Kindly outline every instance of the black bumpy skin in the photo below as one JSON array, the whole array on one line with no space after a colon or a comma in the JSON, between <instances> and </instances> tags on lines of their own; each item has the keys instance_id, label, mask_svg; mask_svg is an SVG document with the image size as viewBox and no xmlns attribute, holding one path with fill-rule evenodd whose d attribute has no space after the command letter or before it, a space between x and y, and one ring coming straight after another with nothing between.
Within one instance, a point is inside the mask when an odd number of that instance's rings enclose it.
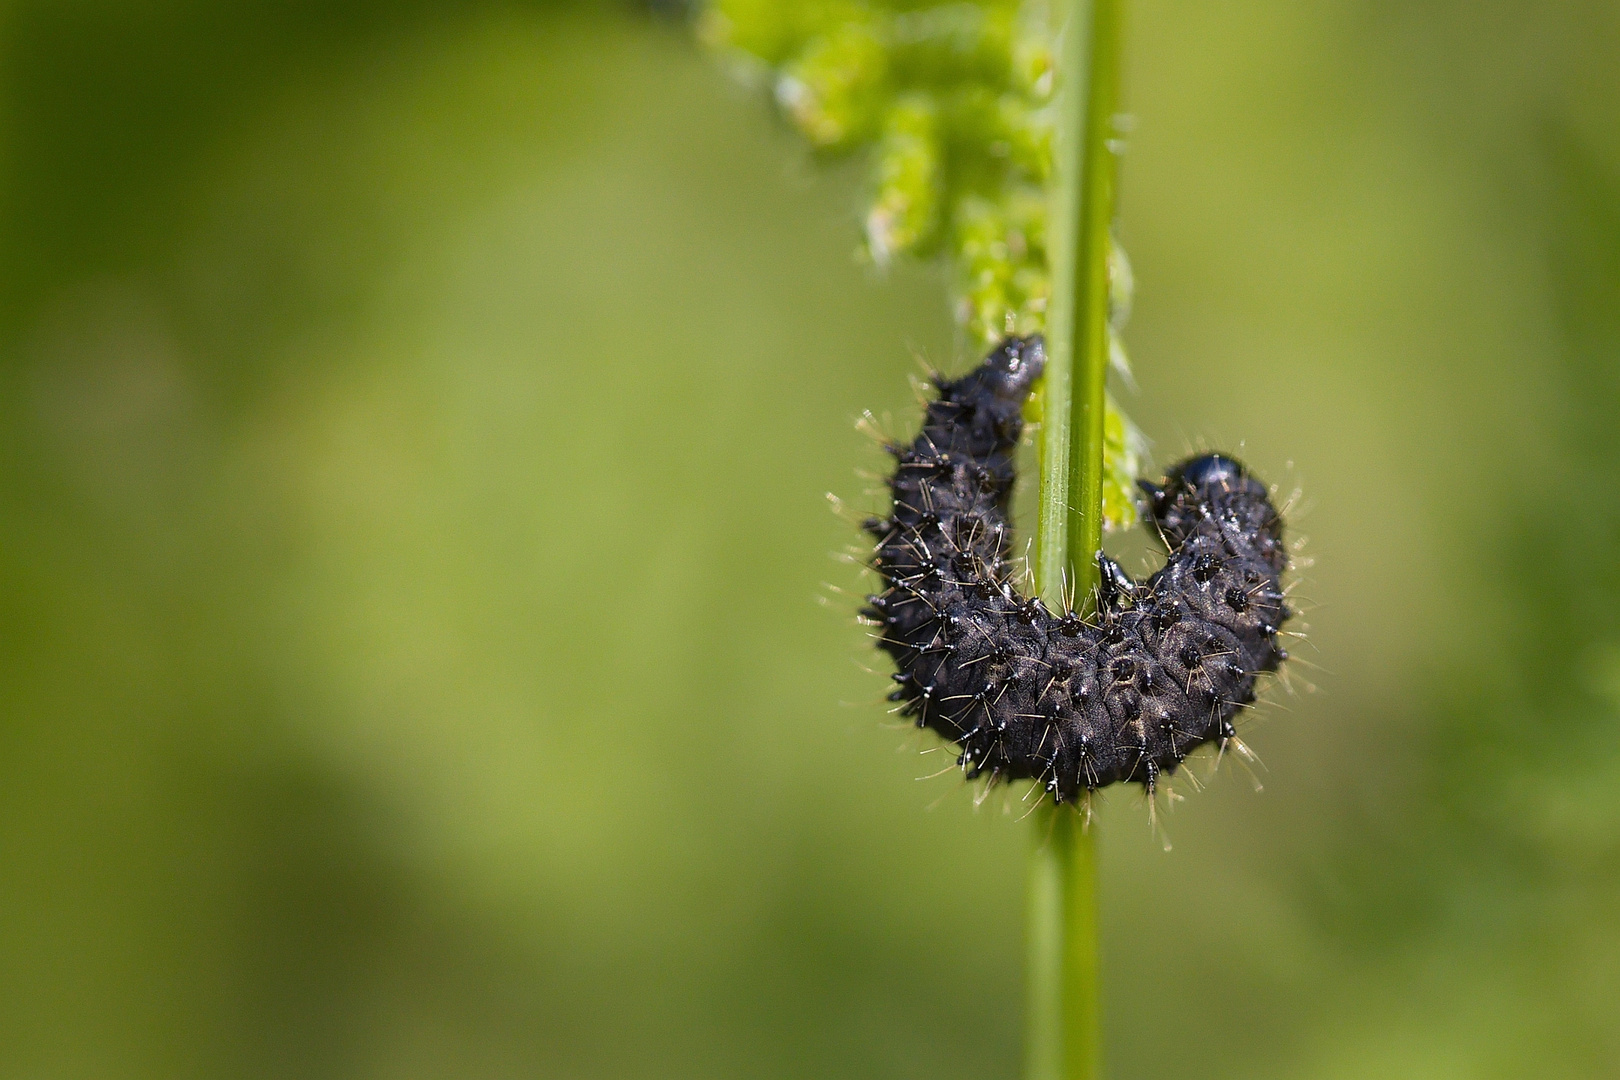
<instances>
[{"instance_id":1,"label":"black bumpy skin","mask_svg":"<svg viewBox=\"0 0 1620 1080\"><path fill-rule=\"evenodd\" d=\"M882 629L879 644L897 663L895 699L905 714L960 746L964 771L1004 781L1033 779L1060 803L1118 781L1136 781L1152 792L1161 774L1172 774L1195 747L1234 738L1233 716L1255 699L1256 678L1287 659L1276 638L1289 615L1280 581L1289 563L1282 523L1265 487L1233 458L1211 454L1191 458L1171 469L1162 484L1143 483L1145 517L1168 552L1164 567L1139 584L1099 552L1103 578L1094 617L1049 612L1040 601L1020 595L1011 580L1009 507L1024 400L1045 363L1041 338L1008 338L975 370L955 381L939 380L921 432L909 446L893 445L892 515L865 523L878 542L873 566L887 587L867 600L865 615Z\"/></svg>"}]
</instances>

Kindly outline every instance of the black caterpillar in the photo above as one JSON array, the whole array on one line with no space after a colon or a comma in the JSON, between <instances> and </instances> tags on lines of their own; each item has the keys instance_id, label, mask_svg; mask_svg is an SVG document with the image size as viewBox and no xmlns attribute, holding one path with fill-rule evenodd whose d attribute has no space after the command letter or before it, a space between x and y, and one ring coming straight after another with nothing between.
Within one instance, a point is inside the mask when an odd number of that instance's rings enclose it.
<instances>
[{"instance_id":1,"label":"black caterpillar","mask_svg":"<svg viewBox=\"0 0 1620 1080\"><path fill-rule=\"evenodd\" d=\"M1008 512L1024 400L1044 365L1042 340L1007 338L972 372L954 382L936 377L937 399L929 403L922 430L909 446L896 444L891 517L864 523L878 543L872 564L887 588L869 597L863 614L882 630L878 644L897 661L893 699L905 714L961 746L959 762L970 778L987 773L992 781L1034 779L1060 804L1117 781L1139 781L1151 796L1161 774L1172 775L1196 746L1235 737L1232 717L1254 700L1257 675L1275 671L1286 656L1276 638L1289 615L1280 581L1288 565L1282 521L1264 486L1233 458L1209 453L1182 461L1158 484L1141 481L1146 519L1169 554L1164 567L1139 584L1103 554L1095 617L1085 620L1071 610L1058 615L1015 589L1007 556L1012 541Z\"/></svg>"}]
</instances>

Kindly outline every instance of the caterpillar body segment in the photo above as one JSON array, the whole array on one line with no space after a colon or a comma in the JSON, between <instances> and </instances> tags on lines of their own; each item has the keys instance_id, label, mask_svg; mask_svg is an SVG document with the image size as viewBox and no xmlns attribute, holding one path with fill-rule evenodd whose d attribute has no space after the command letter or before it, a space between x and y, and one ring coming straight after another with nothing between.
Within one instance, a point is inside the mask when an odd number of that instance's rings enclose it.
<instances>
[{"instance_id":1,"label":"caterpillar body segment","mask_svg":"<svg viewBox=\"0 0 1620 1080\"><path fill-rule=\"evenodd\" d=\"M1232 457L1208 453L1180 462L1159 483L1142 482L1145 522L1167 550L1165 566L1140 583L1100 553L1101 584L1093 617L1053 611L1017 590L1010 568L1012 537L1008 514L1024 401L1045 363L1042 340L1007 338L975 369L956 381L939 379L920 431L910 444L892 444L891 516L865 523L878 543L872 563L885 588L869 597L863 614L880 629L879 644L896 662L894 699L904 713L961 747L959 762L969 776L1036 781L1059 803L1122 780L1140 783L1150 791L1200 745L1234 739L1233 717L1255 699L1257 678L1287 659L1277 635L1289 615L1280 581L1289 564L1282 521L1265 487Z\"/></svg>"}]
</instances>

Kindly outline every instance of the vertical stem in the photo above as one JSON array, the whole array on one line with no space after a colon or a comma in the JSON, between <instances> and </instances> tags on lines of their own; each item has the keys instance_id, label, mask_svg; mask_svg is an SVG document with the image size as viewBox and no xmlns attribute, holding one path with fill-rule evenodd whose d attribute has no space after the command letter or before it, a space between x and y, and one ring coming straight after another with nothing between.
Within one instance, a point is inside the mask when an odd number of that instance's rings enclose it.
<instances>
[{"instance_id":1,"label":"vertical stem","mask_svg":"<svg viewBox=\"0 0 1620 1080\"><path fill-rule=\"evenodd\" d=\"M1093 1080L1101 1075L1095 849L1095 834L1085 826L1083 816L1072 807L1047 804L1034 816L1035 834L1030 866L1027 1049L1026 1080Z\"/></svg>"},{"instance_id":2,"label":"vertical stem","mask_svg":"<svg viewBox=\"0 0 1620 1080\"><path fill-rule=\"evenodd\" d=\"M1067 592L1083 612L1092 606L1097 582L1096 552L1100 549L1104 395L1109 352L1109 250L1114 209L1116 167L1114 119L1119 109L1124 0L1068 0L1060 71L1062 100L1056 151L1056 199L1051 212L1053 307L1048 322L1036 563L1037 590L1050 609L1060 610ZM1097 1080L1101 1073L1095 839L1072 806L1047 806L1037 816L1029 886L1027 1080Z\"/></svg>"},{"instance_id":3,"label":"vertical stem","mask_svg":"<svg viewBox=\"0 0 1620 1080\"><path fill-rule=\"evenodd\" d=\"M1115 197L1115 116L1119 109L1124 0L1069 0L1060 67L1062 91L1054 162L1057 179L1049 233L1053 295L1047 330L1047 365L1042 394L1041 468L1036 553L1036 586L1049 608L1057 608L1070 595L1081 608L1090 603L1098 578L1093 556L1100 547L1104 394L1109 356L1109 288L1108 261Z\"/></svg>"},{"instance_id":4,"label":"vertical stem","mask_svg":"<svg viewBox=\"0 0 1620 1080\"><path fill-rule=\"evenodd\" d=\"M1106 376L1109 364L1109 254L1114 220L1118 133L1114 128L1120 107L1124 0L1074 0L1072 19L1088 6L1092 12L1089 59L1084 68L1068 68L1067 75L1087 74L1082 157L1070 174L1078 173L1072 197L1076 225L1068 323L1072 361L1071 440L1068 521L1069 561L1077 573L1084 564L1090 586L1079 593L1088 605L1098 577L1094 556L1101 546L1103 456Z\"/></svg>"}]
</instances>

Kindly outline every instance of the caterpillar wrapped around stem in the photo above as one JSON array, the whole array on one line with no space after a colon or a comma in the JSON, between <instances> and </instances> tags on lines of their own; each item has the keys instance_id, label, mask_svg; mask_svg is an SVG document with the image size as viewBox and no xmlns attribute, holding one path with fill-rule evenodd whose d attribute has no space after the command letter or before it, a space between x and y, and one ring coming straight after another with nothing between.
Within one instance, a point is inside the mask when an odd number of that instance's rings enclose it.
<instances>
[{"instance_id":1,"label":"caterpillar wrapped around stem","mask_svg":"<svg viewBox=\"0 0 1620 1080\"><path fill-rule=\"evenodd\" d=\"M1232 457L1212 453L1189 458L1172 468L1161 483L1141 482L1145 520L1167 552L1165 566L1140 583L1100 552L1101 582L1092 616L1053 611L1016 589L1009 561L1012 537L1008 514L1024 401L1045 363L1042 340L1006 338L977 369L956 380L934 379L938 392L914 441L889 447L896 459L890 516L864 523L878 543L872 565L886 587L868 598L863 614L881 628L878 645L896 661L894 699L903 713L961 747L959 762L970 779L986 773L992 781L1035 780L1060 804L1119 781L1142 783L1149 794L1200 745L1234 740L1233 716L1255 699L1257 678L1287 659L1277 634L1290 615L1281 582L1289 561L1282 521L1266 488Z\"/></svg>"}]
</instances>

